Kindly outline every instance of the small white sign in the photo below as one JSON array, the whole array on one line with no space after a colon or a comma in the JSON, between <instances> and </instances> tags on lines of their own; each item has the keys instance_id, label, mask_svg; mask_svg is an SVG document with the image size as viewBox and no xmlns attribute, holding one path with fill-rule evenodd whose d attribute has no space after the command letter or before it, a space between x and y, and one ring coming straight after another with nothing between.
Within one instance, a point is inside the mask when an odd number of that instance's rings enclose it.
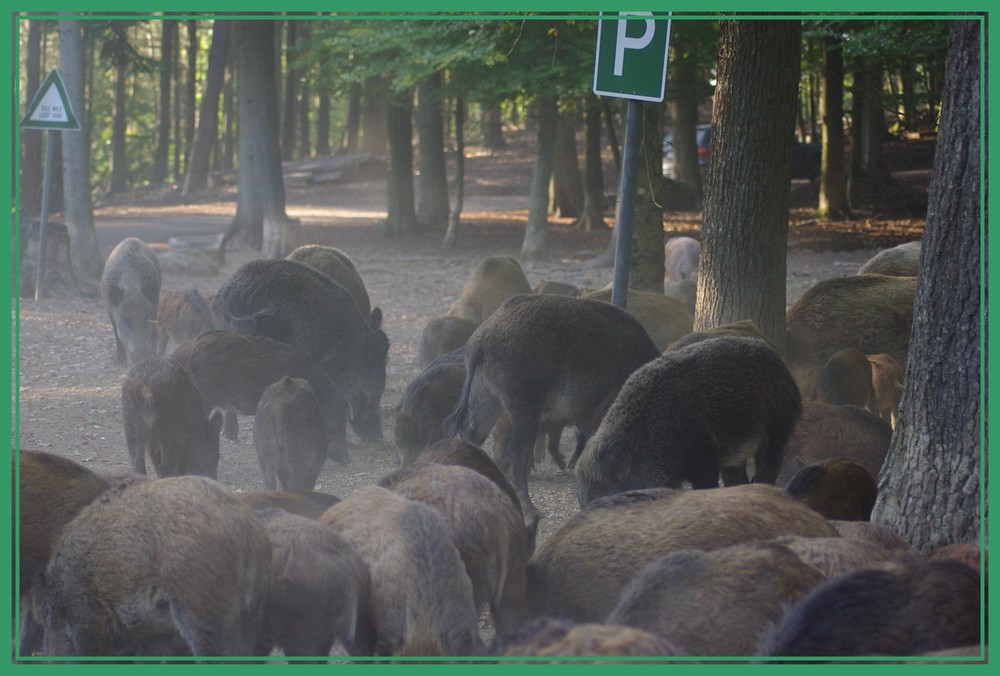
<instances>
[{"instance_id":1,"label":"small white sign","mask_svg":"<svg viewBox=\"0 0 1000 676\"><path fill-rule=\"evenodd\" d=\"M80 126L74 115L62 81L57 70L53 69L39 88L29 106L28 111L21 125L23 128L36 129L52 129L79 130Z\"/></svg>"}]
</instances>

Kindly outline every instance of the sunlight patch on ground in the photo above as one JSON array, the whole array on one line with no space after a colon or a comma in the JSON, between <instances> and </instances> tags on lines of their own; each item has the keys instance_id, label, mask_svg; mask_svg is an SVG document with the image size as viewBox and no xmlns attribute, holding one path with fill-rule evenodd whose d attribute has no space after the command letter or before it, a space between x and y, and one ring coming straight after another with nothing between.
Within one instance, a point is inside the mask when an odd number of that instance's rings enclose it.
<instances>
[{"instance_id":1,"label":"sunlight patch on ground","mask_svg":"<svg viewBox=\"0 0 1000 676\"><path fill-rule=\"evenodd\" d=\"M386 211L345 209L341 208L327 207L288 207L287 212L288 216L293 218L312 219L384 219L388 216Z\"/></svg>"}]
</instances>

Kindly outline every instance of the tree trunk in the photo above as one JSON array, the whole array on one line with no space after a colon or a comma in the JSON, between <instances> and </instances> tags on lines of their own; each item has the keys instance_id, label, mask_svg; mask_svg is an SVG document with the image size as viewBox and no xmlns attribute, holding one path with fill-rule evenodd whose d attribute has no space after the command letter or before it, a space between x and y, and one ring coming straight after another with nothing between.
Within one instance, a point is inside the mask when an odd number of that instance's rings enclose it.
<instances>
[{"instance_id":1,"label":"tree trunk","mask_svg":"<svg viewBox=\"0 0 1000 676\"><path fill-rule=\"evenodd\" d=\"M418 86L418 103L416 118L419 141L419 196L417 212L418 220L428 228L435 231L446 231L449 215L448 192L444 146L444 120L442 96L443 75L439 72L422 81Z\"/></svg>"},{"instance_id":2,"label":"tree trunk","mask_svg":"<svg viewBox=\"0 0 1000 676\"><path fill-rule=\"evenodd\" d=\"M556 129L558 113L556 99L552 94L545 93L537 95L536 104L538 127L536 156L530 190L528 220L520 255L523 260L541 259L546 253L546 239L548 220L548 189L554 163Z\"/></svg>"},{"instance_id":3,"label":"tree trunk","mask_svg":"<svg viewBox=\"0 0 1000 676\"><path fill-rule=\"evenodd\" d=\"M237 211L220 247L222 254L229 239L239 232L251 247L258 250L262 249L264 220L282 222L287 221L280 151L278 140L278 98L276 88L274 45L274 22L246 20L237 22L235 27L239 34L237 45L239 79L238 170Z\"/></svg>"},{"instance_id":4,"label":"tree trunk","mask_svg":"<svg viewBox=\"0 0 1000 676\"><path fill-rule=\"evenodd\" d=\"M904 128L908 131L914 131L918 129L917 99L915 85L917 75L914 66L908 64L901 67L900 73L901 92L904 112L903 119Z\"/></svg>"},{"instance_id":5,"label":"tree trunk","mask_svg":"<svg viewBox=\"0 0 1000 676\"><path fill-rule=\"evenodd\" d=\"M456 156L455 173L455 201L449 217L449 225L443 242L445 246L452 247L456 245L458 228L464 204L464 185L465 165L464 150L465 100L461 96L455 99L454 127Z\"/></svg>"},{"instance_id":6,"label":"tree trunk","mask_svg":"<svg viewBox=\"0 0 1000 676\"><path fill-rule=\"evenodd\" d=\"M861 144L861 170L888 181L889 171L885 161L882 140L886 130L883 109L880 103L882 88L882 68L877 64L870 64L863 70L862 87Z\"/></svg>"},{"instance_id":7,"label":"tree trunk","mask_svg":"<svg viewBox=\"0 0 1000 676\"><path fill-rule=\"evenodd\" d=\"M483 145L490 150L498 150L506 147L506 142L503 135L502 126L502 110L499 102L483 103L482 106L481 128L483 137Z\"/></svg>"},{"instance_id":8,"label":"tree trunk","mask_svg":"<svg viewBox=\"0 0 1000 676\"><path fill-rule=\"evenodd\" d=\"M188 160L182 191L182 195L190 195L203 190L207 187L209 160L212 148L217 143L219 115L219 96L223 88L231 27L231 22L223 20L216 20L213 25L213 36L208 58L208 67L199 115L198 126L192 144L191 154Z\"/></svg>"},{"instance_id":9,"label":"tree trunk","mask_svg":"<svg viewBox=\"0 0 1000 676\"><path fill-rule=\"evenodd\" d=\"M162 27L161 42L161 56L162 64L160 73L159 100L159 120L157 136L157 145L154 154L150 180L151 185L158 186L166 181L168 172L170 137L172 129L171 104L171 90L174 67L174 36L177 31L177 22L172 20L165 20L160 23Z\"/></svg>"},{"instance_id":10,"label":"tree trunk","mask_svg":"<svg viewBox=\"0 0 1000 676\"><path fill-rule=\"evenodd\" d=\"M298 21L287 20L285 60L286 66L286 73L284 93L284 105L280 116L281 132L281 155L283 160L291 160L295 155L296 127L297 116L296 109L299 82L301 73L299 69L287 67L287 64L291 62L297 40L298 28Z\"/></svg>"},{"instance_id":11,"label":"tree trunk","mask_svg":"<svg viewBox=\"0 0 1000 676\"><path fill-rule=\"evenodd\" d=\"M601 154L601 113L599 101L593 97L588 97L585 118L585 161L584 206L583 211L575 226L583 231L604 230L608 227L603 218L603 212L605 199L604 194L603 166Z\"/></svg>"},{"instance_id":12,"label":"tree trunk","mask_svg":"<svg viewBox=\"0 0 1000 676\"><path fill-rule=\"evenodd\" d=\"M20 212L22 217L37 215L40 210L43 177L42 154L42 139L45 131L22 129L21 134L20 184ZM28 33L26 63L26 106L37 92L41 83L41 59L42 25L41 20L33 19L28 22Z\"/></svg>"},{"instance_id":13,"label":"tree trunk","mask_svg":"<svg viewBox=\"0 0 1000 676\"><path fill-rule=\"evenodd\" d=\"M310 133L310 122L309 118L311 99L310 85L308 78L303 78L299 100L297 104L298 150L298 157L303 158L307 158L311 156Z\"/></svg>"},{"instance_id":14,"label":"tree trunk","mask_svg":"<svg viewBox=\"0 0 1000 676\"><path fill-rule=\"evenodd\" d=\"M219 168L226 171L231 170L234 166L236 126L235 97L234 81L239 77L235 71L235 50L231 46L228 51L227 62L229 66L223 89L223 116L225 121L223 138L221 143L222 159ZM230 27L231 41L236 44L238 40L238 31Z\"/></svg>"},{"instance_id":15,"label":"tree trunk","mask_svg":"<svg viewBox=\"0 0 1000 676\"><path fill-rule=\"evenodd\" d=\"M127 113L127 63L120 59L115 65L114 92L114 100L111 137L111 154L109 184L109 193L120 193L126 190L128 182L128 172L126 147Z\"/></svg>"},{"instance_id":16,"label":"tree trunk","mask_svg":"<svg viewBox=\"0 0 1000 676\"><path fill-rule=\"evenodd\" d=\"M345 152L350 153L354 153L358 151L359 145L359 136L361 127L362 89L360 83L351 83L348 95L348 106L347 117L345 125L345 140L342 145Z\"/></svg>"},{"instance_id":17,"label":"tree trunk","mask_svg":"<svg viewBox=\"0 0 1000 676\"><path fill-rule=\"evenodd\" d=\"M85 134L81 131L62 131L64 202L63 219L68 230L71 242L71 259L74 276L80 286L81 294L90 297L96 296L104 262L98 246L94 225L89 176L89 154ZM84 110L83 81L84 50L79 20L63 19L59 23L61 73L70 104L83 128L86 124L85 120L79 119Z\"/></svg>"},{"instance_id":18,"label":"tree trunk","mask_svg":"<svg viewBox=\"0 0 1000 676\"><path fill-rule=\"evenodd\" d=\"M980 349L981 300L980 295L981 178L980 155L980 24L974 20L951 24L941 121L930 190L913 319L912 338L898 425L880 475L878 497L871 521L889 525L923 555L940 545L972 541L986 547L980 525L988 516L979 509L987 506L981 492L981 440L983 432L980 407L981 358Z\"/></svg>"},{"instance_id":19,"label":"tree trunk","mask_svg":"<svg viewBox=\"0 0 1000 676\"><path fill-rule=\"evenodd\" d=\"M184 115L184 141L181 151L181 162L185 163L190 156L195 132L196 120L197 61L198 51L197 20L187 20L187 78L185 84ZM175 175L182 176L186 171L186 164L182 164Z\"/></svg>"},{"instance_id":20,"label":"tree trunk","mask_svg":"<svg viewBox=\"0 0 1000 676\"><path fill-rule=\"evenodd\" d=\"M680 30L674 31L672 36L674 60L670 67L670 84L672 97L670 105L672 120L673 155L674 159L671 174L672 179L695 188L700 203L703 197L702 177L697 146L697 134L698 112L700 98L697 93L697 59L693 52L685 44L685 32L682 25Z\"/></svg>"},{"instance_id":21,"label":"tree trunk","mask_svg":"<svg viewBox=\"0 0 1000 676\"><path fill-rule=\"evenodd\" d=\"M413 176L413 160L412 139L413 135L412 112L413 108L412 91L396 96L387 106L388 141L390 165L387 186L387 218L383 228L385 235L397 235L414 232L420 228L416 212Z\"/></svg>"},{"instance_id":22,"label":"tree trunk","mask_svg":"<svg viewBox=\"0 0 1000 676\"><path fill-rule=\"evenodd\" d=\"M557 118L555 146L552 179L552 206L549 213L564 218L578 218L583 211L584 193L580 173L573 116L571 113L562 113Z\"/></svg>"},{"instance_id":23,"label":"tree trunk","mask_svg":"<svg viewBox=\"0 0 1000 676\"><path fill-rule=\"evenodd\" d=\"M800 67L801 23L797 21L763 20L746 21L722 20L719 32L719 71L713 111L713 135L710 152L702 233L702 251L698 281L695 330L705 330L721 324L750 318L780 352L784 351L786 260L791 171L791 138L794 131Z\"/></svg>"},{"instance_id":24,"label":"tree trunk","mask_svg":"<svg viewBox=\"0 0 1000 676\"><path fill-rule=\"evenodd\" d=\"M844 76L842 42L839 38L827 36L823 42L824 73L821 112L823 117L821 172L818 215L822 218L844 218L850 216L847 191L847 177L845 164L843 118L843 80Z\"/></svg>"},{"instance_id":25,"label":"tree trunk","mask_svg":"<svg viewBox=\"0 0 1000 676\"><path fill-rule=\"evenodd\" d=\"M660 125L662 117L662 105L647 102L643 104L642 125L642 142L640 148L637 178L635 210L633 222L633 239L629 275L629 288L663 294L664 285L663 207L659 195L662 183L662 131Z\"/></svg>"},{"instance_id":26,"label":"tree trunk","mask_svg":"<svg viewBox=\"0 0 1000 676\"><path fill-rule=\"evenodd\" d=\"M184 141L182 106L184 95L185 79L188 66L186 63L181 69L180 52L180 40L179 31L174 34L174 52L178 54L178 72L174 81L173 106L173 119L177 122L173 126L173 153L172 162L174 175L178 176L182 175L182 155L184 147Z\"/></svg>"},{"instance_id":27,"label":"tree trunk","mask_svg":"<svg viewBox=\"0 0 1000 676\"><path fill-rule=\"evenodd\" d=\"M621 152L615 126L615 115L611 104L611 100L607 97L601 97L601 102L605 120L608 137L608 141L611 148L617 175L620 175L622 170L622 163Z\"/></svg>"},{"instance_id":28,"label":"tree trunk","mask_svg":"<svg viewBox=\"0 0 1000 676\"><path fill-rule=\"evenodd\" d=\"M317 156L329 156L331 148L330 145L330 124L331 104L329 92L321 92L318 96L318 102L316 124L316 142L315 147Z\"/></svg>"},{"instance_id":29,"label":"tree trunk","mask_svg":"<svg viewBox=\"0 0 1000 676\"><path fill-rule=\"evenodd\" d=\"M381 157L385 156L387 148L387 101L388 95L386 82L382 77L368 77L364 83L361 111L361 121L362 127L361 150Z\"/></svg>"}]
</instances>

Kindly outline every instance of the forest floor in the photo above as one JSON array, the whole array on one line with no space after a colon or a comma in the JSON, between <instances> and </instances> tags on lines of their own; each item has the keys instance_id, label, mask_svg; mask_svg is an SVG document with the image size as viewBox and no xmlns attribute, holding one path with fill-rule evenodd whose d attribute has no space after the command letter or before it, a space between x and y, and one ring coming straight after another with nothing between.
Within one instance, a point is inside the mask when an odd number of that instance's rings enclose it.
<instances>
[{"instance_id":1,"label":"forest floor","mask_svg":"<svg viewBox=\"0 0 1000 676\"><path fill-rule=\"evenodd\" d=\"M366 445L349 432L351 462L344 466L327 463L315 489L343 497L359 486L373 483L397 467L392 435L394 409L406 385L418 374L417 349L420 333L429 320L446 313L479 260L487 255L518 254L527 218L528 190L533 162L531 136L512 133L507 148L493 152L474 147L468 149L465 210L456 248L443 248L439 232L395 238L383 237L376 226L385 216L385 181L286 187L287 213L302 220L306 242L336 246L351 256L367 286L373 305L383 308L385 329L391 341L385 394L382 403L384 442ZM21 297L16 308L17 336L15 399L20 446L62 454L100 473L119 474L129 472L122 424L120 390L126 371L115 364L112 330L100 300L76 298L35 300ZM817 185L793 181L788 258L788 304L821 279L854 274L862 263L883 248L921 237L934 143L919 141L888 144L887 154L895 182L879 192L878 201L849 219L833 221L814 218ZM235 211L235 187L226 184L185 205L171 194L138 193L98 203L94 215L104 256L125 233L137 236L164 250L171 228L185 227L209 234L222 233ZM610 231L579 232L569 219L553 218L548 231L549 259L523 264L532 286L546 279L594 288L610 283L613 270L586 265L606 248ZM530 494L543 516L539 532L540 543L577 511L571 472L558 470L548 459L530 476ZM241 416L239 442L222 440L219 480L238 492L262 489L261 475L252 441L252 417ZM238 266L260 254L239 245L229 250L224 267L213 275L164 273L163 291L192 288L212 294ZM667 233L697 234L701 220L698 212L672 212L664 217ZM564 453L572 446L568 434L563 440ZM616 177L608 175L606 185L617 185Z\"/></svg>"}]
</instances>

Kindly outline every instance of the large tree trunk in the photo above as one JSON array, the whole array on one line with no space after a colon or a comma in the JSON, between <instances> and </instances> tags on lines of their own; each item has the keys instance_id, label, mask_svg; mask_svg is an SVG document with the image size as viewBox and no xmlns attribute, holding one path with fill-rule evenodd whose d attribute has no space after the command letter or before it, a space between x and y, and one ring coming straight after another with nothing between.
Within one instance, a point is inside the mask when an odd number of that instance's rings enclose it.
<instances>
[{"instance_id":1,"label":"large tree trunk","mask_svg":"<svg viewBox=\"0 0 1000 676\"><path fill-rule=\"evenodd\" d=\"M384 79L376 76L367 78L364 83L361 110L361 124L362 128L361 145L361 150L368 152L380 157L385 156L387 148L387 101L388 97L387 86Z\"/></svg>"},{"instance_id":2,"label":"large tree trunk","mask_svg":"<svg viewBox=\"0 0 1000 676\"><path fill-rule=\"evenodd\" d=\"M454 247L457 240L457 233L464 204L464 192L465 160L464 156L465 144L464 137L465 115L465 99L459 96L455 101L454 126L456 159L455 164L455 196L454 205L449 216L449 225L443 242L445 246Z\"/></svg>"},{"instance_id":3,"label":"large tree trunk","mask_svg":"<svg viewBox=\"0 0 1000 676\"><path fill-rule=\"evenodd\" d=\"M162 28L161 41L161 64L159 94L159 119L157 137L157 146L155 150L151 171L150 182L152 186L159 186L166 181L168 172L170 137L172 129L171 102L171 90L174 67L174 39L178 25L176 21L170 20L161 21Z\"/></svg>"},{"instance_id":4,"label":"large tree trunk","mask_svg":"<svg viewBox=\"0 0 1000 676\"><path fill-rule=\"evenodd\" d=\"M25 130L21 131L20 188L20 212L22 217L37 215L40 210L43 177L42 156L42 138L45 132L40 130ZM26 106L37 92L41 83L41 57L42 25L41 20L33 19L28 22L28 35L26 61Z\"/></svg>"},{"instance_id":5,"label":"large tree trunk","mask_svg":"<svg viewBox=\"0 0 1000 676\"><path fill-rule=\"evenodd\" d=\"M219 97L223 87L231 26L230 21L216 20L213 25L213 36L208 58L208 67L199 115L198 127L192 144L191 155L188 161L182 191L182 195L190 195L206 189L211 151L218 139Z\"/></svg>"},{"instance_id":6,"label":"large tree trunk","mask_svg":"<svg viewBox=\"0 0 1000 676\"><path fill-rule=\"evenodd\" d=\"M554 163L556 129L558 113L556 99L552 94L545 93L537 95L536 104L538 126L536 156L531 183L529 201L529 215L520 255L523 260L530 260L544 257L546 253L546 238L548 222L548 189Z\"/></svg>"},{"instance_id":7,"label":"large tree trunk","mask_svg":"<svg viewBox=\"0 0 1000 676\"><path fill-rule=\"evenodd\" d=\"M838 37L826 36L823 44L824 73L821 109L823 119L821 173L818 216L829 218L842 218L850 216L847 191L847 178L845 162L843 118L843 81L844 75L842 42Z\"/></svg>"},{"instance_id":8,"label":"large tree trunk","mask_svg":"<svg viewBox=\"0 0 1000 676\"><path fill-rule=\"evenodd\" d=\"M570 112L558 115L556 129L556 141L553 166L551 198L552 202L550 213L563 218L576 218L583 212L584 195L579 166L573 116Z\"/></svg>"},{"instance_id":9,"label":"large tree trunk","mask_svg":"<svg viewBox=\"0 0 1000 676\"><path fill-rule=\"evenodd\" d=\"M449 213L448 192L444 146L444 122L442 94L442 85L443 81L441 73L436 73L418 84L418 103L416 118L419 142L419 196L417 214L419 221L431 230L443 232L447 228Z\"/></svg>"},{"instance_id":10,"label":"large tree trunk","mask_svg":"<svg viewBox=\"0 0 1000 676\"><path fill-rule=\"evenodd\" d=\"M702 245L697 294L696 331L726 323L750 318L779 351L784 351L786 259L791 169L791 138L794 131L800 67L801 24L797 21L763 20L743 21L723 20L719 32L719 71L713 111L713 135L710 152L702 233Z\"/></svg>"},{"instance_id":11,"label":"large tree trunk","mask_svg":"<svg viewBox=\"0 0 1000 676\"><path fill-rule=\"evenodd\" d=\"M504 148L506 144L503 134L502 127L502 114L500 102L482 103L481 127L483 139L483 144L487 149L494 150L498 150Z\"/></svg>"},{"instance_id":12,"label":"large tree trunk","mask_svg":"<svg viewBox=\"0 0 1000 676\"><path fill-rule=\"evenodd\" d=\"M251 247L260 251L263 244L263 227L265 218L278 223L287 221L280 151L278 140L278 98L276 88L274 22L246 20L237 22L235 27L239 34L237 45L239 78L238 171L237 211L220 248L223 253L228 240L238 231Z\"/></svg>"},{"instance_id":13,"label":"large tree trunk","mask_svg":"<svg viewBox=\"0 0 1000 676\"><path fill-rule=\"evenodd\" d=\"M608 227L603 218L604 200L604 189L601 135L601 112L599 100L594 97L588 97L585 118L585 162L584 205L583 212L575 225L584 231L603 230Z\"/></svg>"},{"instance_id":14,"label":"large tree trunk","mask_svg":"<svg viewBox=\"0 0 1000 676\"><path fill-rule=\"evenodd\" d=\"M387 107L388 140L390 165L387 186L387 196L388 200L387 217L384 227L385 234L396 235L414 232L420 228L415 207L412 140L413 134L412 113L413 107L412 92L407 92L392 98Z\"/></svg>"},{"instance_id":15,"label":"large tree trunk","mask_svg":"<svg viewBox=\"0 0 1000 676\"><path fill-rule=\"evenodd\" d=\"M912 335L898 426L880 476L878 498L871 520L889 525L921 553L948 543L975 542L986 548L981 527L987 516L981 488L981 358L980 328L981 316L980 279L981 195L980 136L980 23L975 21L954 22L950 34L941 123L930 190L913 319Z\"/></svg>"},{"instance_id":16,"label":"large tree trunk","mask_svg":"<svg viewBox=\"0 0 1000 676\"><path fill-rule=\"evenodd\" d=\"M633 236L628 287L642 291L663 293L664 285L663 208L659 193L662 182L662 131L660 125L662 117L662 104L642 103L642 141L639 152L635 208L633 223Z\"/></svg>"},{"instance_id":17,"label":"large tree trunk","mask_svg":"<svg viewBox=\"0 0 1000 676\"><path fill-rule=\"evenodd\" d=\"M64 208L63 219L70 235L71 245L71 259L74 276L80 286L81 294L89 297L97 295L99 281L103 271L103 259L98 246L94 225L89 176L89 154L85 134L81 131L62 131ZM84 71L84 52L79 20L59 20L60 50L60 68L69 101L82 127L86 127L86 121L80 118L85 110L83 93Z\"/></svg>"}]
</instances>

